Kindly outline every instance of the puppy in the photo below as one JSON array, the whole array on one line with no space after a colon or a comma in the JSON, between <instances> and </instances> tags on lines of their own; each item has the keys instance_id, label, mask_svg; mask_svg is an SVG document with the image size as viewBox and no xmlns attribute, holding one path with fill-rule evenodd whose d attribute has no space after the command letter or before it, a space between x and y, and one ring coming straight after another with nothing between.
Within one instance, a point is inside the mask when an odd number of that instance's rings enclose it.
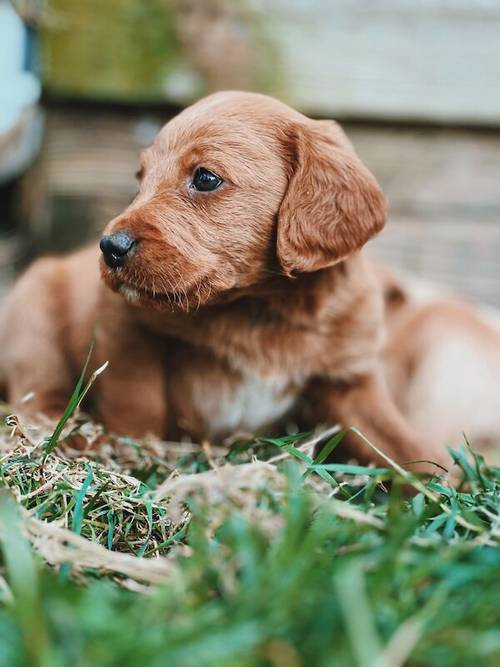
<instances>
[{"instance_id":1,"label":"puppy","mask_svg":"<svg viewBox=\"0 0 500 667\"><path fill-rule=\"evenodd\" d=\"M500 423L500 321L495 313L480 310L458 301L448 294L414 279L396 277L384 267L378 267L377 272L384 287L388 329L388 336L384 356L384 366L390 390L398 406L412 426L427 439L453 446L464 442L464 434L473 447L487 453L489 461L499 461Z\"/></svg>"},{"instance_id":2,"label":"puppy","mask_svg":"<svg viewBox=\"0 0 500 667\"><path fill-rule=\"evenodd\" d=\"M386 223L386 202L379 187L335 122L311 120L270 97L240 92L222 92L203 99L171 120L141 157L138 174L139 190L131 205L108 225L101 241L100 280L97 248L92 247L65 258L40 259L18 282L5 305L1 320L1 360L8 387L8 400L18 406L25 393L34 392L29 410L58 416L67 401L86 355L90 339L95 335L97 364L108 359L109 367L95 385L93 400L95 415L112 431L140 437L149 432L170 438L182 436L220 438L237 429L264 431L292 416L304 424L339 423L359 428L367 438L400 463L415 460L441 460L444 451L413 433L390 399L380 362L384 338L384 307L381 286L361 249ZM354 434L347 441L360 461L378 458Z\"/></svg>"}]
</instances>

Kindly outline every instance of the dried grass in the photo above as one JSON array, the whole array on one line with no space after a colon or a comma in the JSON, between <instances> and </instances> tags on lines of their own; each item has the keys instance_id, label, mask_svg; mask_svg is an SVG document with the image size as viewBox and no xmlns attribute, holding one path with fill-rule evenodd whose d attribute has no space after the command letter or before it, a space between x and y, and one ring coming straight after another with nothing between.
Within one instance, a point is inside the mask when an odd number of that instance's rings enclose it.
<instances>
[{"instance_id":1,"label":"dried grass","mask_svg":"<svg viewBox=\"0 0 500 667\"><path fill-rule=\"evenodd\" d=\"M156 584L173 575L177 552L186 553L186 548L176 536L182 537L191 515L186 502L192 497L211 508L208 530L212 534L223 521L226 506L238 507L245 516L252 518L271 531L279 528L280 516L268 508L275 502L280 502L287 483L276 464L253 459L244 463L231 464L227 459L230 448L201 446L190 443L166 443L152 438L139 443L127 438L118 438L105 435L102 428L90 421L73 418L64 430L60 445L47 457L43 446L55 426L49 422L33 426L12 415L7 415L0 436L0 465L3 483L22 507L22 522L27 536L35 549L46 562L57 567L70 563L73 575L81 577L88 568L102 575L110 574L122 584L131 587L131 580L143 584ZM264 495L271 502L266 510L261 503ZM303 447L310 450L310 441ZM77 517L84 505L85 512Z\"/></svg>"}]
</instances>

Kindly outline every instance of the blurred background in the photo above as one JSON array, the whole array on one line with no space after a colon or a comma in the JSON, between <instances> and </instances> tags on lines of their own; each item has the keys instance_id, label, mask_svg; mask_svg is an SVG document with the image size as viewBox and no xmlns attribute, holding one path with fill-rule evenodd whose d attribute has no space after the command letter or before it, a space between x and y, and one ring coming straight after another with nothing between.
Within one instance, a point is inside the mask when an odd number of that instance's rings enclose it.
<instances>
[{"instance_id":1,"label":"blurred background","mask_svg":"<svg viewBox=\"0 0 500 667\"><path fill-rule=\"evenodd\" d=\"M107 221L127 205L137 190L134 177L139 150L150 143L160 126L182 107L212 91L231 87L269 93L313 116L338 119L342 123L361 156L379 180L390 200L390 223L369 252L388 263L453 288L471 300L500 306L500 0L59 0L0 0L0 297L19 269L37 254L65 251L97 237Z\"/></svg>"}]
</instances>

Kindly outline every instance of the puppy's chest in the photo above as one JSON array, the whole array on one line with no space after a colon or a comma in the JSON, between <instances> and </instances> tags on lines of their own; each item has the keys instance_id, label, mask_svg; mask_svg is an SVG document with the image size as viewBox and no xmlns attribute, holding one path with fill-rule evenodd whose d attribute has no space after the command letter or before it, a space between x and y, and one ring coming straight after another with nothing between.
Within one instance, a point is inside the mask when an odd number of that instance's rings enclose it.
<instances>
[{"instance_id":1,"label":"puppy's chest","mask_svg":"<svg viewBox=\"0 0 500 667\"><path fill-rule=\"evenodd\" d=\"M246 431L253 432L270 425L281 419L293 407L298 395L298 388L282 376L260 376L254 373L249 373L228 382L222 382L216 386L207 382L205 378L199 378L193 383L192 392L193 405L203 423L205 431L213 437L223 436L242 429Z\"/></svg>"},{"instance_id":2,"label":"puppy's chest","mask_svg":"<svg viewBox=\"0 0 500 667\"><path fill-rule=\"evenodd\" d=\"M209 436L214 438L223 437L240 430L254 432L278 422L291 412L302 391L304 383L300 378L292 378L286 373L278 369L259 370L251 367L236 369L225 363L209 356L204 357L193 352L185 363L177 363L168 375L169 404L172 410L172 416L175 421L175 430L189 433L197 437Z\"/></svg>"},{"instance_id":3,"label":"puppy's chest","mask_svg":"<svg viewBox=\"0 0 500 667\"><path fill-rule=\"evenodd\" d=\"M177 332L171 348L170 367L167 374L169 401L176 431L186 432L198 437L205 435L216 438L242 430L254 432L282 421L292 410L303 393L308 378L318 370L317 354L318 336L316 332L268 320L262 322L248 317L244 311L236 316L202 321L196 329L189 327Z\"/></svg>"}]
</instances>

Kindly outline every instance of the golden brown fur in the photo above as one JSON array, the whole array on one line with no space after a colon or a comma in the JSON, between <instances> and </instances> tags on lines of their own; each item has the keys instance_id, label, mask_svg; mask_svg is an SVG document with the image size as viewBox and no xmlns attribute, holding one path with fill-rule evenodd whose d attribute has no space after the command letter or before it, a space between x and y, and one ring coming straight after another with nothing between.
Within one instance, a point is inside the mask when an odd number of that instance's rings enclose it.
<instances>
[{"instance_id":1,"label":"golden brown fur","mask_svg":"<svg viewBox=\"0 0 500 667\"><path fill-rule=\"evenodd\" d=\"M162 435L220 436L236 428L258 429L297 414L312 424L340 422L357 427L398 462L420 459L441 460L442 450L414 435L394 406L386 388L380 360L384 334L384 309L380 285L360 248L385 225L385 200L374 178L361 163L340 128L334 122L311 120L269 97L237 92L215 94L191 106L168 123L141 157L139 193L129 207L107 226L106 235L125 232L137 242L123 266L111 269L101 261L102 282L97 273L97 249L91 248L66 258L39 260L17 283L3 311L0 330L1 360L8 382L9 400L16 404L29 390L36 393L29 410L58 413L67 399L95 329L97 361L110 360L109 370L96 382L93 400L97 416L113 431L139 436L149 431ZM214 192L197 192L192 185L193 171L201 165L222 177L223 185ZM377 458L353 436L349 442L360 461Z\"/></svg>"}]
</instances>

